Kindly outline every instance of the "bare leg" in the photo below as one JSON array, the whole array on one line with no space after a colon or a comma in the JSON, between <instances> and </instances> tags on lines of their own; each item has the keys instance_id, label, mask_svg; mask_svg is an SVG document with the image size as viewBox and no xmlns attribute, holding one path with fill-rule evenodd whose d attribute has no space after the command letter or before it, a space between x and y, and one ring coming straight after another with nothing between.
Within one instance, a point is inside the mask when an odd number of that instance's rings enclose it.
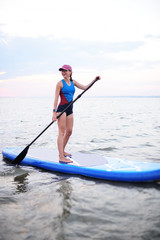
<instances>
[{"instance_id":1,"label":"bare leg","mask_svg":"<svg viewBox=\"0 0 160 240\"><path fill-rule=\"evenodd\" d=\"M66 129L63 141L63 150L64 154L69 155L71 155L65 152L65 148L72 133L73 125L73 114L70 114L70 115L66 117Z\"/></svg>"},{"instance_id":2,"label":"bare leg","mask_svg":"<svg viewBox=\"0 0 160 240\"><path fill-rule=\"evenodd\" d=\"M58 148L59 154L59 161L66 163L71 163L72 161L64 157L64 138L66 130L66 114L64 113L58 120L58 129L59 131L57 141Z\"/></svg>"}]
</instances>

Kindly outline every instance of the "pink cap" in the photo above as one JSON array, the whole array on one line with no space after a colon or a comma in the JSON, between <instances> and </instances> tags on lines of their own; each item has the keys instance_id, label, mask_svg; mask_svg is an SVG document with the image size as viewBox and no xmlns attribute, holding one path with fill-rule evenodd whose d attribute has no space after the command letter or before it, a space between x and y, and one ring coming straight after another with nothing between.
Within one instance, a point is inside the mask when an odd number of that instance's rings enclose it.
<instances>
[{"instance_id":1,"label":"pink cap","mask_svg":"<svg viewBox=\"0 0 160 240\"><path fill-rule=\"evenodd\" d=\"M60 71L64 70L68 70L72 72L72 67L69 65L64 65L58 70Z\"/></svg>"}]
</instances>

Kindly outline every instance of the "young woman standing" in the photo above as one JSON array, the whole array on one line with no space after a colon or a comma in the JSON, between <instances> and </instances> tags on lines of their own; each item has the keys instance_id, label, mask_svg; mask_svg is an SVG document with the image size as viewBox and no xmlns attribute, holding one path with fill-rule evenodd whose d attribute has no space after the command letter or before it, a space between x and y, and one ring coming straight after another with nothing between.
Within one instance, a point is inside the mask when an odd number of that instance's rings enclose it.
<instances>
[{"instance_id":1,"label":"young woman standing","mask_svg":"<svg viewBox=\"0 0 160 240\"><path fill-rule=\"evenodd\" d=\"M89 84L87 85L83 85L72 79L72 67L68 65L64 65L58 70L62 72L61 73L63 77L63 79L57 83L55 93L54 105L53 110L53 115L52 120L55 121L57 120L57 116L68 106L73 99L73 98L75 91L75 87L76 87L82 90L85 90L95 79ZM57 142L59 154L59 162L64 163L72 163L71 159L67 158L68 157L72 155L66 152L65 153L65 148L68 141L72 133L73 125L73 105L71 105L58 119L58 135ZM58 103L59 98L60 96L60 102L58 106Z\"/></svg>"}]
</instances>

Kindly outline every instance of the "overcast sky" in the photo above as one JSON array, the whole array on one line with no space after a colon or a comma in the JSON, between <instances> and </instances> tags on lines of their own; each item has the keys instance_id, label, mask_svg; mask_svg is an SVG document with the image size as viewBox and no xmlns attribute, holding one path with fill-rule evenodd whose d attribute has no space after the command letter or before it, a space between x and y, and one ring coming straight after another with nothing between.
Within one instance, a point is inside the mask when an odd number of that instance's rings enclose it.
<instances>
[{"instance_id":1,"label":"overcast sky","mask_svg":"<svg viewBox=\"0 0 160 240\"><path fill-rule=\"evenodd\" d=\"M54 95L54 89L57 82L61 79L61 75L58 69L64 64L70 64L73 69L73 78L83 84L88 83L98 75L103 79L88 91L87 95L108 96L160 96L160 0L154 0L66 0L0 0L0 96L50 96Z\"/></svg>"}]
</instances>

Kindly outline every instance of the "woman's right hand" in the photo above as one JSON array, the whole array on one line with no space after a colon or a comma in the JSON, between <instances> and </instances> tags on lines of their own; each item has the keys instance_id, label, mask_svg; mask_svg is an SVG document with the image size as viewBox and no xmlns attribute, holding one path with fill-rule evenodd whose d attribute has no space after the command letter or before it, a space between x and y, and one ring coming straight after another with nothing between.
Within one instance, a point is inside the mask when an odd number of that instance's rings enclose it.
<instances>
[{"instance_id":1,"label":"woman's right hand","mask_svg":"<svg viewBox=\"0 0 160 240\"><path fill-rule=\"evenodd\" d=\"M57 113L55 112L53 112L52 121L57 121Z\"/></svg>"}]
</instances>

